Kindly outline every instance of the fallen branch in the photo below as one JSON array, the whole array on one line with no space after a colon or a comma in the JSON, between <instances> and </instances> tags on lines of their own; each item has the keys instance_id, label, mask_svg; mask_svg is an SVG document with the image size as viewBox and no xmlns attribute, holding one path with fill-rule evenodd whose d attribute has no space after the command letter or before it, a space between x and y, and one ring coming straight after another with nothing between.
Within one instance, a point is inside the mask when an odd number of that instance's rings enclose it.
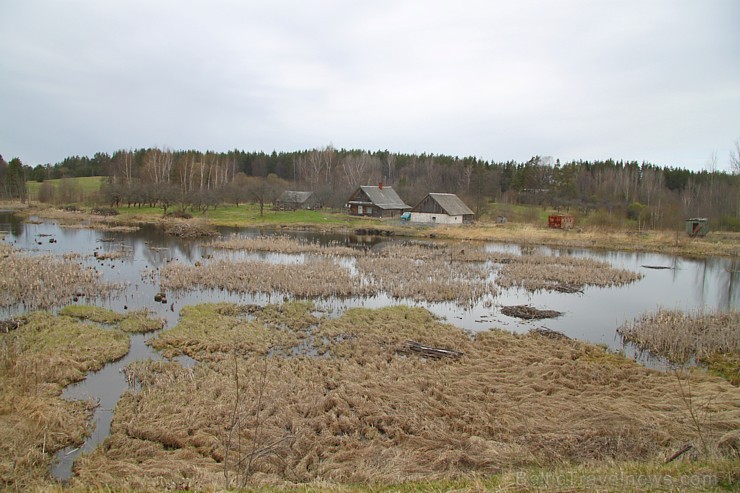
<instances>
[{"instance_id":1,"label":"fallen branch","mask_svg":"<svg viewBox=\"0 0 740 493\"><path fill-rule=\"evenodd\" d=\"M417 353L427 357L436 358L441 358L445 357L450 358L460 358L464 353L455 350L444 348L438 348L427 346L415 341L406 341L403 346L399 351L408 353L409 352Z\"/></svg>"},{"instance_id":2,"label":"fallen branch","mask_svg":"<svg viewBox=\"0 0 740 493\"><path fill-rule=\"evenodd\" d=\"M687 443L689 444L684 445L681 449L676 452L670 457L665 461L666 464L671 462L679 457L694 447L691 443Z\"/></svg>"}]
</instances>

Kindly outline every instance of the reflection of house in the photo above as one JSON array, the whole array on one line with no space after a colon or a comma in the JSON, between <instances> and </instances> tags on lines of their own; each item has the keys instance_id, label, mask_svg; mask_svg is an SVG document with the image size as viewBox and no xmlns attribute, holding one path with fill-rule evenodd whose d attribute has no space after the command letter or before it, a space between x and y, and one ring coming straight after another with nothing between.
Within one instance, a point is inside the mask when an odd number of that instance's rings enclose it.
<instances>
[{"instance_id":1,"label":"reflection of house","mask_svg":"<svg viewBox=\"0 0 740 493\"><path fill-rule=\"evenodd\" d=\"M430 193L412 209L410 221L413 222L434 223L447 224L460 224L472 222L474 215L473 211L467 207L457 195L449 193Z\"/></svg>"},{"instance_id":2,"label":"reflection of house","mask_svg":"<svg viewBox=\"0 0 740 493\"><path fill-rule=\"evenodd\" d=\"M315 209L319 207L318 201L314 192L298 191L284 191L281 195L275 202L275 209L281 210Z\"/></svg>"},{"instance_id":3,"label":"reflection of house","mask_svg":"<svg viewBox=\"0 0 740 493\"><path fill-rule=\"evenodd\" d=\"M361 186L350 196L347 206L351 215L380 217L391 217L399 215L412 207L404 203L392 187L388 186L384 186L381 182L378 186Z\"/></svg>"}]
</instances>

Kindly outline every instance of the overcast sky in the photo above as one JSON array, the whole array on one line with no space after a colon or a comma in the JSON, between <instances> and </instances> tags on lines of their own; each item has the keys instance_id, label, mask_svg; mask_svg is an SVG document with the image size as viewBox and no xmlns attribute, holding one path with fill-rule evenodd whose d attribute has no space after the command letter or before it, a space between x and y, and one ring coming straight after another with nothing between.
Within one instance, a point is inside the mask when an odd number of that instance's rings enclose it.
<instances>
[{"instance_id":1,"label":"overcast sky","mask_svg":"<svg viewBox=\"0 0 740 493\"><path fill-rule=\"evenodd\" d=\"M701 170L716 151L719 169L727 169L728 155L740 133L740 0L509 0L374 0L370 1L290 0L170 0L1 0L0 9L0 153L7 160L17 156L26 164L55 163L68 156L154 146L202 150L290 151L326 147L474 156L492 161L525 160L536 154L562 160L617 158Z\"/></svg>"}]
</instances>

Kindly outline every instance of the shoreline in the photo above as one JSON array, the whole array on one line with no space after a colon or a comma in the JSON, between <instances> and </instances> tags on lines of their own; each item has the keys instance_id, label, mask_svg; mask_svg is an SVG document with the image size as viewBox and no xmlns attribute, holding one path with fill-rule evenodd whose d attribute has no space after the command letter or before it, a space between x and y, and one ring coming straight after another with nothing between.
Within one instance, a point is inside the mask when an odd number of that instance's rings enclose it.
<instances>
[{"instance_id":1,"label":"shoreline","mask_svg":"<svg viewBox=\"0 0 740 493\"><path fill-rule=\"evenodd\" d=\"M0 203L0 209L10 210L26 218L36 215L45 219L55 219L65 223L89 223L90 227L101 226L117 227L144 224L155 224L165 227L177 224L194 224L203 227L224 227L269 229L277 231L314 231L322 233L359 234L379 231L382 235L415 238L428 238L465 241L482 241L557 248L578 248L653 253L690 258L725 257L740 257L740 233L713 231L703 238L691 238L683 232L660 230L640 231L618 230L590 227L561 230L530 223L517 223L497 224L482 222L459 226L402 224L397 220L354 217L331 211L313 211L315 222L293 221L292 217L269 210L265 216L257 218L245 207L228 217L211 217L208 213L188 219L163 216L159 209L121 207L116 209L120 214L113 216L99 216L82 209L73 211L44 206ZM218 213L228 208L221 208Z\"/></svg>"}]
</instances>

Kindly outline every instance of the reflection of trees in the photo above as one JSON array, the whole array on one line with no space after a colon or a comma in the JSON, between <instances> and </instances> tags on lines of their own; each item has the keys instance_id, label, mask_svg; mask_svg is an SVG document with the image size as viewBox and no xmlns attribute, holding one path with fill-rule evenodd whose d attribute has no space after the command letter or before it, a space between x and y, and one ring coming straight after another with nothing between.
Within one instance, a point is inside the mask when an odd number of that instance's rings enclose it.
<instances>
[{"instance_id":1,"label":"reflection of trees","mask_svg":"<svg viewBox=\"0 0 740 493\"><path fill-rule=\"evenodd\" d=\"M0 212L0 231L8 231L12 235L16 237L21 237L25 231L23 225L22 221L13 214L9 212Z\"/></svg>"}]
</instances>

